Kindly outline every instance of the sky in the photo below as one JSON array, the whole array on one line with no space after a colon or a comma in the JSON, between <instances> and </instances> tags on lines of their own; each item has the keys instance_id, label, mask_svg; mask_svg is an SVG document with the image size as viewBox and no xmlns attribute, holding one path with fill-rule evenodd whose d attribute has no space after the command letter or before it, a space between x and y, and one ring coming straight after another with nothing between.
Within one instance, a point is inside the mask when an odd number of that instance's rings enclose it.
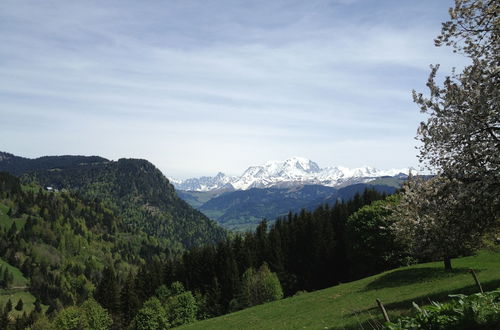
<instances>
[{"instance_id":1,"label":"sky","mask_svg":"<svg viewBox=\"0 0 500 330\"><path fill-rule=\"evenodd\" d=\"M440 63L442 74L450 73L453 67L463 67L465 59L446 48L436 48L433 43L453 1L445 0L226 0L115 0L77 1L1 0L0 5L0 150L31 158L47 155L97 155L116 160L120 158L146 158L169 177L184 178L215 174L220 171L231 175L240 174L249 166L296 156L309 158L323 167L340 165L350 167L371 166L382 169L418 166L416 132L418 123L426 118L412 101L411 89L424 92L430 64Z\"/></svg>"}]
</instances>

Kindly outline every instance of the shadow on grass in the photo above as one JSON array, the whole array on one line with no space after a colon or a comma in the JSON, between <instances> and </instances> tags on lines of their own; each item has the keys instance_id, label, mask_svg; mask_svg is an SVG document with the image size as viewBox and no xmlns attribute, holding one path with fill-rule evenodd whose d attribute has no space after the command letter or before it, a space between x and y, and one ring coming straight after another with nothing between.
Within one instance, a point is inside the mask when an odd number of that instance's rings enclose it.
<instances>
[{"instance_id":1,"label":"shadow on grass","mask_svg":"<svg viewBox=\"0 0 500 330\"><path fill-rule=\"evenodd\" d=\"M420 306L429 305L432 301L445 302L451 299L449 295L458 293L468 295L473 294L478 292L478 287L474 284L451 291L443 291L428 295L425 295L398 302L385 304L385 306L390 316L392 311L411 310L413 301ZM373 307L355 311L347 315L352 316L366 313L377 316L370 319L364 322L343 327L340 329L380 329L380 325L384 323L383 319L375 301L373 303ZM481 283L484 291L492 291L500 287L500 279L497 279ZM404 315L409 313L403 313Z\"/></svg>"},{"instance_id":2,"label":"shadow on grass","mask_svg":"<svg viewBox=\"0 0 500 330\"><path fill-rule=\"evenodd\" d=\"M417 268L399 270L386 274L371 282L365 287L363 291L366 291L391 287L396 287L403 286L419 282L433 280L442 279L455 276L459 274L463 274L468 273L468 268L458 268L448 271L441 269L429 267Z\"/></svg>"}]
</instances>

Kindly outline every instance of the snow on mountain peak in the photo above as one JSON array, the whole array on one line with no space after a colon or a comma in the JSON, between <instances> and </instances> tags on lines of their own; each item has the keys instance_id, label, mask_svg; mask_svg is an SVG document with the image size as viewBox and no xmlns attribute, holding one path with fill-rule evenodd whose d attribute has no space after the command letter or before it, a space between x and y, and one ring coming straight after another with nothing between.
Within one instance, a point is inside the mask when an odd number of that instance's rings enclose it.
<instances>
[{"instance_id":1,"label":"snow on mountain peak","mask_svg":"<svg viewBox=\"0 0 500 330\"><path fill-rule=\"evenodd\" d=\"M393 169L385 171L367 166L356 168L349 168L341 166L322 168L316 163L306 158L300 157L292 157L283 161L276 160L267 162L263 165L251 166L240 176L231 177L219 172L215 177L205 177L182 180L171 180L175 187L182 190L207 191L224 188L232 188L238 190L244 190L252 188L262 188L274 186L282 184L319 184L327 186L337 186L341 185L345 182L366 182L382 176L394 176L402 173L407 175L412 168L400 169Z\"/></svg>"}]
</instances>

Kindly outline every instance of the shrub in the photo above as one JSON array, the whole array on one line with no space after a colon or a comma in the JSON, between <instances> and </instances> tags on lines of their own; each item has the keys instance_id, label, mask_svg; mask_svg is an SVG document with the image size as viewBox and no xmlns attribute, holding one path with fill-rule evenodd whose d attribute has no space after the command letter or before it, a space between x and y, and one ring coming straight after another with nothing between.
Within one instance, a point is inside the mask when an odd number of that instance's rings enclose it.
<instances>
[{"instance_id":1,"label":"shrub","mask_svg":"<svg viewBox=\"0 0 500 330\"><path fill-rule=\"evenodd\" d=\"M390 322L385 325L385 329L395 330L406 329L451 329L455 330L462 329L489 329L500 328L500 288L499 290L485 293L479 293L468 296L462 295L450 295L453 300L448 303L443 303L433 302L431 306L421 307L414 303L415 311L415 315L408 317L401 317L395 322Z\"/></svg>"}]
</instances>

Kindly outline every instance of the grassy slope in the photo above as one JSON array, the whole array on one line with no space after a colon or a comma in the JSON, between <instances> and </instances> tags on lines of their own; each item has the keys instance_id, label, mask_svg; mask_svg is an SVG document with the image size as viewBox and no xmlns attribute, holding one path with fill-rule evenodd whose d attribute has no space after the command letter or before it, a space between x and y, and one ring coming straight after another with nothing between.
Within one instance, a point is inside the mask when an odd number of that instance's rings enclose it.
<instances>
[{"instance_id":1,"label":"grassy slope","mask_svg":"<svg viewBox=\"0 0 500 330\"><path fill-rule=\"evenodd\" d=\"M14 278L12 285L14 287L25 287L28 285L28 281L23 275L19 269L13 266L12 266L2 259L0 257L0 266L5 267L11 272Z\"/></svg>"},{"instance_id":2,"label":"grassy slope","mask_svg":"<svg viewBox=\"0 0 500 330\"><path fill-rule=\"evenodd\" d=\"M441 262L428 263L400 268L360 280L309 293L258 306L216 318L198 322L184 327L186 329L292 329L303 328L314 329L337 328L360 328L360 324L366 329L371 329L382 321L374 299L379 298L384 302L391 318L406 312L412 307L412 301L422 304L428 304L430 300L445 300L448 294L459 293L470 293L478 291L468 269L475 269L486 291L500 287L500 252L482 251L476 256L462 258L453 260L454 271L445 273Z\"/></svg>"},{"instance_id":3,"label":"grassy slope","mask_svg":"<svg viewBox=\"0 0 500 330\"><path fill-rule=\"evenodd\" d=\"M23 300L24 307L22 311L18 311L14 309L11 313L13 315L20 316L25 310L27 314L32 311L34 307L35 298L27 289L28 283L29 283L28 279L24 277L21 271L17 267L12 266L2 259L0 257L0 266L6 266L13 275L14 279L11 289L0 289L0 305L2 309L10 298L14 308L20 298ZM0 203L0 226L9 229L13 221L16 221L18 228L23 227L26 220L25 218L10 219L7 215L9 207Z\"/></svg>"},{"instance_id":4,"label":"grassy slope","mask_svg":"<svg viewBox=\"0 0 500 330\"><path fill-rule=\"evenodd\" d=\"M27 291L27 286L29 282L27 278L26 279L18 268L12 266L2 259L0 259L0 265L5 267L6 266L13 275L14 279L11 289L0 289L0 306L4 306L10 298L14 308L20 298L23 300L24 307L22 311L18 311L14 309L11 313L13 315L20 316L25 310L27 314L32 311L34 307L35 297L31 293Z\"/></svg>"},{"instance_id":5,"label":"grassy slope","mask_svg":"<svg viewBox=\"0 0 500 330\"><path fill-rule=\"evenodd\" d=\"M10 229L11 226L14 221L16 222L16 225L18 229L22 228L26 222L26 216L24 216L20 218L11 218L7 215L9 208L7 205L0 203L0 226L4 228L6 230Z\"/></svg>"}]
</instances>

